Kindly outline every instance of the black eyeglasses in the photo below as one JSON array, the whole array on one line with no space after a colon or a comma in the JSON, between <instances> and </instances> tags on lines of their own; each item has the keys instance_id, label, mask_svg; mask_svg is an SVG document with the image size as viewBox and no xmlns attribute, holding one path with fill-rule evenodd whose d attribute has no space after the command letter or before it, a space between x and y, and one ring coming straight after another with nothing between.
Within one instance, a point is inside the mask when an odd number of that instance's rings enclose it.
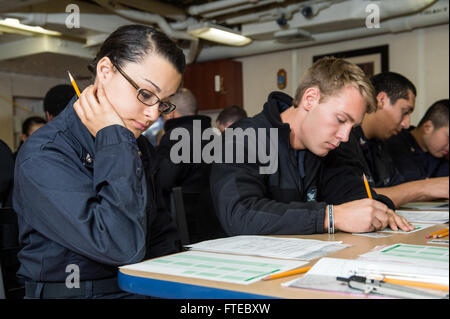
<instances>
[{"instance_id":1,"label":"black eyeglasses","mask_svg":"<svg viewBox=\"0 0 450 319\"><path fill-rule=\"evenodd\" d=\"M113 64L116 68L121 74L137 91L137 99L144 104L148 106L152 106L159 103L159 112L167 114L171 112L177 108L173 103L161 101L157 95L146 89L140 88L122 69L115 64Z\"/></svg>"}]
</instances>

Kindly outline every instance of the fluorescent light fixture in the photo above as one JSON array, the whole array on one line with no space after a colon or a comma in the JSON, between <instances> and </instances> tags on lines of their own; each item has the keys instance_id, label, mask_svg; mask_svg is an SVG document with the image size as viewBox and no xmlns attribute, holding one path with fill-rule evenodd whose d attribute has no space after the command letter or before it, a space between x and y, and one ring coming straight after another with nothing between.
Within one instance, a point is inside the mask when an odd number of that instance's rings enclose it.
<instances>
[{"instance_id":1,"label":"fluorescent light fixture","mask_svg":"<svg viewBox=\"0 0 450 319\"><path fill-rule=\"evenodd\" d=\"M21 22L17 19L11 18L8 18L4 19L0 19L0 26L2 26L18 30L31 32L34 33L38 33L47 35L58 36L62 34L59 32L48 30L38 26L30 26L19 23Z\"/></svg>"},{"instance_id":2,"label":"fluorescent light fixture","mask_svg":"<svg viewBox=\"0 0 450 319\"><path fill-rule=\"evenodd\" d=\"M230 29L220 26L214 25L207 23L201 24L188 27L187 32L193 36L211 41L234 46L243 46L249 44L252 40Z\"/></svg>"}]
</instances>

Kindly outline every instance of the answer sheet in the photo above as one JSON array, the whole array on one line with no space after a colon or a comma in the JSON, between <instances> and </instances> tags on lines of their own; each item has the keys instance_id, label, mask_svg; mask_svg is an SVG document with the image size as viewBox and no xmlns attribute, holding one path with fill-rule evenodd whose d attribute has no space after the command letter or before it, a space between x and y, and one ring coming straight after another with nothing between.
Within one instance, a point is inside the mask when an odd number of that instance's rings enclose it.
<instances>
[{"instance_id":1,"label":"answer sheet","mask_svg":"<svg viewBox=\"0 0 450 319\"><path fill-rule=\"evenodd\" d=\"M205 241L190 245L184 247L194 250L211 251L216 252L255 256L261 256L274 258L311 260L350 246L347 244L342 244L342 241L324 241L308 239L272 237L266 236L248 236L242 235Z\"/></svg>"},{"instance_id":2,"label":"answer sheet","mask_svg":"<svg viewBox=\"0 0 450 319\"><path fill-rule=\"evenodd\" d=\"M445 269L448 274L449 268L449 248L445 247L441 247L424 245L415 245L399 243L393 245L376 247L371 251L364 254L360 255L360 259L378 262L393 262L405 265L411 265L425 267L430 267L436 269Z\"/></svg>"},{"instance_id":3,"label":"answer sheet","mask_svg":"<svg viewBox=\"0 0 450 319\"><path fill-rule=\"evenodd\" d=\"M308 263L301 261L288 260L246 256L242 256L195 251L188 251L149 260L140 263L119 267L122 269L127 269L155 273L202 279L247 285L260 280L266 276L298 268Z\"/></svg>"}]
</instances>

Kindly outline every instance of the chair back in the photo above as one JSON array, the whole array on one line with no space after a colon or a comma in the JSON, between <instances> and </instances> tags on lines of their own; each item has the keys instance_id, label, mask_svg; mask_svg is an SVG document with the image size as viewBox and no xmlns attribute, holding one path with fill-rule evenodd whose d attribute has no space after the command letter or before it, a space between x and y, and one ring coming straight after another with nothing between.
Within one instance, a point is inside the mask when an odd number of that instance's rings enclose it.
<instances>
[{"instance_id":1,"label":"chair back","mask_svg":"<svg viewBox=\"0 0 450 319\"><path fill-rule=\"evenodd\" d=\"M202 191L178 187L172 188L171 199L171 209L173 218L175 219L180 233L181 240L183 245L190 244L206 240L225 237L226 235L216 215L209 191Z\"/></svg>"},{"instance_id":2,"label":"chair back","mask_svg":"<svg viewBox=\"0 0 450 319\"><path fill-rule=\"evenodd\" d=\"M20 265L17 255L20 250L17 215L12 208L0 208L0 287L0 298L13 299L22 299L24 296L24 285L23 280L19 279L16 274Z\"/></svg>"}]
</instances>

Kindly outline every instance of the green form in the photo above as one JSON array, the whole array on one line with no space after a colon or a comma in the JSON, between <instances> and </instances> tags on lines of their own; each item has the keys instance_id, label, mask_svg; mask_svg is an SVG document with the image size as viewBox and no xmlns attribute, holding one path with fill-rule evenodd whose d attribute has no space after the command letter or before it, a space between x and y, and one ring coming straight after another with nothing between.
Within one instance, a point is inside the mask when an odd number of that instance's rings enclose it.
<instances>
[{"instance_id":1,"label":"green form","mask_svg":"<svg viewBox=\"0 0 450 319\"><path fill-rule=\"evenodd\" d=\"M307 262L269 258L246 256L195 251L187 251L180 253L166 256L149 260L136 264L119 267L122 269L128 269L156 273L211 280L241 284L249 284L259 280L269 275L294 269L307 264Z\"/></svg>"},{"instance_id":2,"label":"green form","mask_svg":"<svg viewBox=\"0 0 450 319\"><path fill-rule=\"evenodd\" d=\"M421 260L429 261L442 262L449 263L449 249L445 247L440 247L420 245L398 244L385 248L379 252L386 256L402 257L405 258Z\"/></svg>"}]
</instances>

